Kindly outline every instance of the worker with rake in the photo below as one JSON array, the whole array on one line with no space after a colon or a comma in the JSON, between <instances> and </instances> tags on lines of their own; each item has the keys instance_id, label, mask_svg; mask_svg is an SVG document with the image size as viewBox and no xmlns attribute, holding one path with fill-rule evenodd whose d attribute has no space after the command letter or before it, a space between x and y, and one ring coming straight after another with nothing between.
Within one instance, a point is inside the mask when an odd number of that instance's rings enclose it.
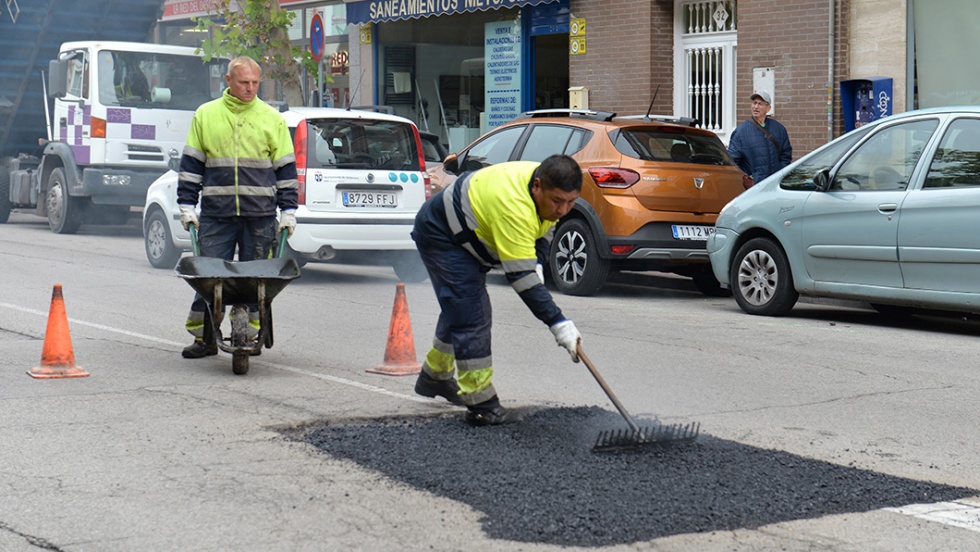
<instances>
[{"instance_id":1,"label":"worker with rake","mask_svg":"<svg viewBox=\"0 0 980 552\"><path fill-rule=\"evenodd\" d=\"M427 201L418 212L412 234L429 275L441 309L432 348L427 354L415 386L416 393L428 397L442 397L454 404L467 406L466 421L474 425L496 425L523 421L523 414L502 407L492 382L493 368L491 352L491 307L486 287L486 274L492 268L502 268L509 283L537 318L548 325L556 340L578 362L577 347L582 337L573 322L563 316L543 282L543 264L547 257L556 222L571 210L581 192L582 174L579 165L570 156L554 155L540 163L527 161L500 163L464 175Z\"/></svg>"}]
</instances>

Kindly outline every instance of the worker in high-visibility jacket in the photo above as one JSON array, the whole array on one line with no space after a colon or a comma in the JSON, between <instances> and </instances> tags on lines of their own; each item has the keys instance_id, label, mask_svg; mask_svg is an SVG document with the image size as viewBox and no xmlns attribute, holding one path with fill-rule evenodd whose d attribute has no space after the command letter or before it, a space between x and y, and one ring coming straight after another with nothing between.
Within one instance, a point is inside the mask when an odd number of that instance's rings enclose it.
<instances>
[{"instance_id":1,"label":"worker in high-visibility jacket","mask_svg":"<svg viewBox=\"0 0 980 552\"><path fill-rule=\"evenodd\" d=\"M237 247L239 261L268 258L278 235L285 228L290 236L296 227L295 213L298 203L298 181L293 145L286 122L277 110L256 97L261 76L261 67L249 57L241 56L230 61L226 77L228 87L220 98L204 104L195 112L180 162L177 195L182 225L186 230L192 225L197 228L201 255L233 261ZM207 303L196 293L185 327L194 337L194 342L182 351L183 358L200 358L217 354L218 348L211 324L220 324L220 320L211 321L207 315ZM257 309L250 308L250 327L257 333L259 323ZM201 214L199 221L195 207L200 198ZM277 226L277 207L281 212Z\"/></svg>"},{"instance_id":2,"label":"worker in high-visibility jacket","mask_svg":"<svg viewBox=\"0 0 980 552\"><path fill-rule=\"evenodd\" d=\"M491 307L486 287L486 272L495 267L502 268L509 283L537 318L549 326L557 342L578 362L577 347L581 337L573 322L564 316L553 300L543 281L543 267L556 221L571 210L581 192L582 176L580 167L570 156L554 155L540 163L524 161L501 163L464 175L427 201L417 215L412 235L429 275L441 309L432 348L427 354L415 386L416 393L429 397L442 397L453 403L467 406L466 420L473 425L494 425L521 421L523 417L519 412L502 407L492 382L493 366L491 351Z\"/></svg>"}]
</instances>

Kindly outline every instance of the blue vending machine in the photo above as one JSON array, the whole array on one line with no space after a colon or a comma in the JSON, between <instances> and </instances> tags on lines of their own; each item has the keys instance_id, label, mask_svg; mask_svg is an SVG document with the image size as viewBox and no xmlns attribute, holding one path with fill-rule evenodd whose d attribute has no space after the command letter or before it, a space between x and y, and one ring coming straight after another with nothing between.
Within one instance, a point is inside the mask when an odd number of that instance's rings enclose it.
<instances>
[{"instance_id":1,"label":"blue vending machine","mask_svg":"<svg viewBox=\"0 0 980 552\"><path fill-rule=\"evenodd\" d=\"M892 103L893 79L885 77L872 77L864 79L853 79L840 82L842 108L844 119L845 133L863 125L892 114Z\"/></svg>"}]
</instances>

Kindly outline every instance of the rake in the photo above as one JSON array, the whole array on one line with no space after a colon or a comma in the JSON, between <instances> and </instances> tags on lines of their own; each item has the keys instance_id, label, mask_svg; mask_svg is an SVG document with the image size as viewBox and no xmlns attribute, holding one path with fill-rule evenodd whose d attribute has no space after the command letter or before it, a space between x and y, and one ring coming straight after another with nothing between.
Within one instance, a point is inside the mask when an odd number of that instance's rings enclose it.
<instances>
[{"instance_id":1,"label":"rake","mask_svg":"<svg viewBox=\"0 0 980 552\"><path fill-rule=\"evenodd\" d=\"M664 425L659 424L655 425L640 426L621 403L586 354L580 345L577 345L577 354L586 365L603 390L629 425L629 430L611 430L600 432L591 451L598 452L632 450L692 441L697 437L700 427L699 423Z\"/></svg>"}]
</instances>

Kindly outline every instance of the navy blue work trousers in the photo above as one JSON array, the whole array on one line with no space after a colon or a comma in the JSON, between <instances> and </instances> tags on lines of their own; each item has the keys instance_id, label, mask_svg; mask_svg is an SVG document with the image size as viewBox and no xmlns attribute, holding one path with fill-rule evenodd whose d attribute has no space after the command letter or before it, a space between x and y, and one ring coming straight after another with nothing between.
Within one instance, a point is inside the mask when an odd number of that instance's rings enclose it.
<instances>
[{"instance_id":1,"label":"navy blue work trousers","mask_svg":"<svg viewBox=\"0 0 980 552\"><path fill-rule=\"evenodd\" d=\"M277 217L273 216L263 217L223 217L201 216L198 234L201 256L219 258L226 260L235 260L235 253L237 248L239 262L269 258L271 250L276 244ZM207 302L197 293L191 306L191 311L208 312Z\"/></svg>"},{"instance_id":2,"label":"navy blue work trousers","mask_svg":"<svg viewBox=\"0 0 980 552\"><path fill-rule=\"evenodd\" d=\"M491 357L491 340L492 310L486 287L486 275L490 268L481 264L467 251L459 247L440 247L416 236L416 244L422 260L426 267L441 310L436 327L435 337L440 341L452 345L457 361Z\"/></svg>"}]
</instances>

